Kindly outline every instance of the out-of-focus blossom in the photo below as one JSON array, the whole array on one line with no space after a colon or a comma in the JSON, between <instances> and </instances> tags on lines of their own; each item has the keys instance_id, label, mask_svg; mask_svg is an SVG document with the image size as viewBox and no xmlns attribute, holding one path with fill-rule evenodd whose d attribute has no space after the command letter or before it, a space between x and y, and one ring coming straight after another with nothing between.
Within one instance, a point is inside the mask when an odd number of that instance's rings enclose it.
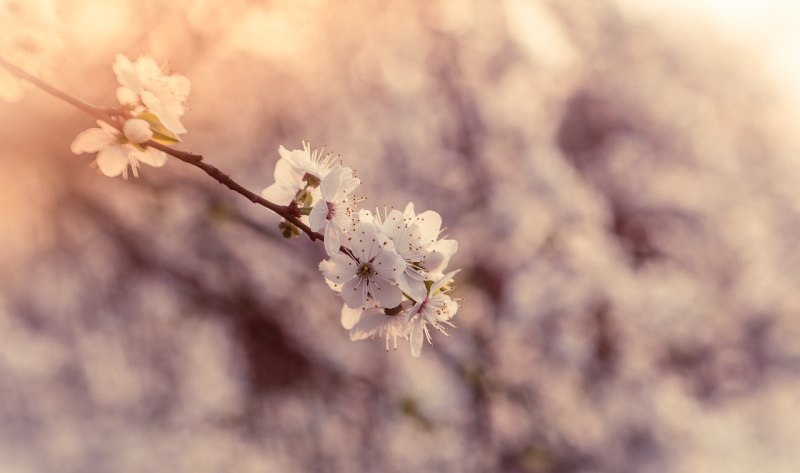
<instances>
[{"instance_id":1,"label":"out-of-focus blossom","mask_svg":"<svg viewBox=\"0 0 800 473\"><path fill-rule=\"evenodd\" d=\"M50 0L0 0L0 55L13 64L36 76L40 76L47 72L57 54L64 47L59 22L54 3ZM0 99L9 102L17 102L23 98L27 84L0 67Z\"/></svg>"},{"instance_id":2,"label":"out-of-focus blossom","mask_svg":"<svg viewBox=\"0 0 800 473\"><path fill-rule=\"evenodd\" d=\"M99 128L91 128L80 133L73 141L71 147L72 152L76 154L89 153L98 153L95 162L99 170L108 177L115 177L121 175L127 180L129 165L134 176L138 178L138 170L140 162L156 167L160 167L164 165L167 159L166 154L151 147L144 147L139 144L149 140L148 133L150 127L144 120L136 119L129 119L123 126L124 133L122 133L105 122L98 121Z\"/></svg>"},{"instance_id":3,"label":"out-of-focus blossom","mask_svg":"<svg viewBox=\"0 0 800 473\"><path fill-rule=\"evenodd\" d=\"M140 57L134 62L122 54L117 54L113 69L120 86L117 90L117 98L121 104L132 107L135 113L146 110L155 115L163 126L174 134L182 134L187 132L180 120L185 113L185 104L190 91L190 81L184 76L175 74L171 75L164 74L162 70L151 57L144 56Z\"/></svg>"}]
</instances>

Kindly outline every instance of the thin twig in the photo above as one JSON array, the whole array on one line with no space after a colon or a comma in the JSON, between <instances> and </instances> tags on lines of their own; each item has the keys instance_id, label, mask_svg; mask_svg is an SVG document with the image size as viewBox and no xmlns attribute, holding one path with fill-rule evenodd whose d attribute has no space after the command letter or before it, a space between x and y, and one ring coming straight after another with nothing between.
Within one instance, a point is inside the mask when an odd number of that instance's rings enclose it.
<instances>
[{"instance_id":1,"label":"thin twig","mask_svg":"<svg viewBox=\"0 0 800 473\"><path fill-rule=\"evenodd\" d=\"M142 144L159 150L188 164L195 166L220 183L243 196L252 202L265 207L284 218L308 235L311 240L324 240L324 235L314 231L305 224L285 206L278 205L250 191L216 167L203 161L202 155L181 151L151 140ZM18 78L22 79L53 96L71 105L96 119L108 122L116 128L122 130L119 120L122 115L117 110L95 106L80 100L56 88L12 64L0 56L0 65Z\"/></svg>"}]
</instances>

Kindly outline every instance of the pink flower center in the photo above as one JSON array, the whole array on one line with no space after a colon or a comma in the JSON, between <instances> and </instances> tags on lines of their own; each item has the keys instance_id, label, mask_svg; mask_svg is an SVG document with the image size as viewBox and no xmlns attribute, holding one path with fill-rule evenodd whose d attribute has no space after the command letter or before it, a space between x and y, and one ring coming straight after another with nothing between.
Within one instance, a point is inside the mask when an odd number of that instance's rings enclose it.
<instances>
[{"instance_id":1,"label":"pink flower center","mask_svg":"<svg viewBox=\"0 0 800 473\"><path fill-rule=\"evenodd\" d=\"M334 217L336 213L335 205L331 202L326 202L326 203L328 211L326 215L326 219L331 221Z\"/></svg>"}]
</instances>

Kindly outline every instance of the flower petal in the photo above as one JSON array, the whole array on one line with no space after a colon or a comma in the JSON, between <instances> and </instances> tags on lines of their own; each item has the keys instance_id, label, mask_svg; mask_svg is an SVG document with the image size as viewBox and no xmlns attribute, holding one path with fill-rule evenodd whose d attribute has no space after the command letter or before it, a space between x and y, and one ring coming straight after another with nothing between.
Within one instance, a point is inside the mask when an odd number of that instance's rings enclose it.
<instances>
[{"instance_id":1,"label":"flower petal","mask_svg":"<svg viewBox=\"0 0 800 473\"><path fill-rule=\"evenodd\" d=\"M323 200L333 202L336 198L342 179L342 177L345 172L343 166L337 165L321 180L320 188Z\"/></svg>"},{"instance_id":2,"label":"flower petal","mask_svg":"<svg viewBox=\"0 0 800 473\"><path fill-rule=\"evenodd\" d=\"M400 236L404 231L406 227L403 215L397 210L393 209L385 217L381 230L386 236L396 242L398 241Z\"/></svg>"},{"instance_id":3,"label":"flower petal","mask_svg":"<svg viewBox=\"0 0 800 473\"><path fill-rule=\"evenodd\" d=\"M443 302L444 306L447 310L438 318L441 320L448 320L455 316L458 311L459 307L458 303L449 296L442 296L445 298Z\"/></svg>"},{"instance_id":4,"label":"flower petal","mask_svg":"<svg viewBox=\"0 0 800 473\"><path fill-rule=\"evenodd\" d=\"M427 295L427 289L423 280L411 276L405 272L398 275L398 285L402 291L406 292L415 302L423 301Z\"/></svg>"},{"instance_id":5,"label":"flower petal","mask_svg":"<svg viewBox=\"0 0 800 473\"><path fill-rule=\"evenodd\" d=\"M143 152L137 150L135 155L138 160L147 164L154 167L162 167L166 163L167 159L166 153L151 147L147 147Z\"/></svg>"},{"instance_id":6,"label":"flower petal","mask_svg":"<svg viewBox=\"0 0 800 473\"><path fill-rule=\"evenodd\" d=\"M111 67L116 76L117 80L121 85L134 91L138 91L141 87L141 84L137 76L132 63L127 57L121 54L117 54L115 64Z\"/></svg>"},{"instance_id":7,"label":"flower petal","mask_svg":"<svg viewBox=\"0 0 800 473\"><path fill-rule=\"evenodd\" d=\"M410 345L412 356L419 357L421 352L421 348L423 343L423 325L424 323L421 316L417 316L411 321L412 327L410 333Z\"/></svg>"},{"instance_id":8,"label":"flower petal","mask_svg":"<svg viewBox=\"0 0 800 473\"><path fill-rule=\"evenodd\" d=\"M378 310L371 309L360 313L360 320L354 325L350 331L350 340L355 341L362 340L368 338L374 337L378 332L385 321L385 316Z\"/></svg>"},{"instance_id":9,"label":"flower petal","mask_svg":"<svg viewBox=\"0 0 800 473\"><path fill-rule=\"evenodd\" d=\"M331 222L325 227L324 240L324 246L327 253L330 256L336 255L339 251L341 244L341 231Z\"/></svg>"},{"instance_id":10,"label":"flower petal","mask_svg":"<svg viewBox=\"0 0 800 473\"><path fill-rule=\"evenodd\" d=\"M353 309L347 306L348 305L343 305L341 312L341 323L344 329L349 330L355 326L359 321L361 317L363 311L360 309Z\"/></svg>"},{"instance_id":11,"label":"flower petal","mask_svg":"<svg viewBox=\"0 0 800 473\"><path fill-rule=\"evenodd\" d=\"M348 244L360 262L366 262L375 257L382 247L377 240L374 226L365 222L359 222L352 231L348 240Z\"/></svg>"},{"instance_id":12,"label":"flower petal","mask_svg":"<svg viewBox=\"0 0 800 473\"><path fill-rule=\"evenodd\" d=\"M405 261L392 250L385 247L373 258L373 265L378 274L384 278L392 281L396 280L398 275L404 271L406 265Z\"/></svg>"},{"instance_id":13,"label":"flower petal","mask_svg":"<svg viewBox=\"0 0 800 473\"><path fill-rule=\"evenodd\" d=\"M347 306L354 309L365 308L367 300L367 285L357 277L353 277L343 284L341 295L344 301Z\"/></svg>"},{"instance_id":14,"label":"flower petal","mask_svg":"<svg viewBox=\"0 0 800 473\"><path fill-rule=\"evenodd\" d=\"M353 278L356 274L357 267L355 262L349 257L343 254L339 253L327 260L323 260L319 265L319 268L325 278L334 283L341 284Z\"/></svg>"},{"instance_id":15,"label":"flower petal","mask_svg":"<svg viewBox=\"0 0 800 473\"><path fill-rule=\"evenodd\" d=\"M441 216L436 211L429 210L416 216L416 221L419 226L422 238L431 243L435 242L439 235L442 222Z\"/></svg>"},{"instance_id":16,"label":"flower petal","mask_svg":"<svg viewBox=\"0 0 800 473\"><path fill-rule=\"evenodd\" d=\"M74 154L93 153L110 146L116 141L116 137L104 130L99 128L90 128L80 133L73 141L71 145L71 150Z\"/></svg>"},{"instance_id":17,"label":"flower petal","mask_svg":"<svg viewBox=\"0 0 800 473\"><path fill-rule=\"evenodd\" d=\"M280 145L279 148L279 153L280 157L284 160L288 160L292 152L285 148L284 146Z\"/></svg>"},{"instance_id":18,"label":"flower petal","mask_svg":"<svg viewBox=\"0 0 800 473\"><path fill-rule=\"evenodd\" d=\"M298 191L302 186L302 176L295 171L287 160L283 159L279 159L276 163L274 173L274 178L276 183L279 183L287 187L295 187Z\"/></svg>"},{"instance_id":19,"label":"flower petal","mask_svg":"<svg viewBox=\"0 0 800 473\"><path fill-rule=\"evenodd\" d=\"M433 284L430 289L429 294L433 295L434 294L445 285L453 279L454 275L458 273L461 269L457 269L446 274L440 279Z\"/></svg>"},{"instance_id":20,"label":"flower petal","mask_svg":"<svg viewBox=\"0 0 800 473\"><path fill-rule=\"evenodd\" d=\"M124 146L114 145L103 149L97 154L96 162L99 169L103 174L109 177L115 177L121 174L129 164L129 149Z\"/></svg>"},{"instance_id":21,"label":"flower petal","mask_svg":"<svg viewBox=\"0 0 800 473\"><path fill-rule=\"evenodd\" d=\"M361 183L360 179L350 176L341 180L338 191L338 197L342 198L352 193ZM349 167L345 169L350 169Z\"/></svg>"},{"instance_id":22,"label":"flower petal","mask_svg":"<svg viewBox=\"0 0 800 473\"><path fill-rule=\"evenodd\" d=\"M191 91L191 81L186 77L178 74L174 74L167 77L167 81L170 91L178 101L183 101L187 98Z\"/></svg>"},{"instance_id":23,"label":"flower petal","mask_svg":"<svg viewBox=\"0 0 800 473\"><path fill-rule=\"evenodd\" d=\"M116 94L117 98L121 105L136 105L139 101L139 97L137 93L133 90L124 86L120 86L117 90Z\"/></svg>"},{"instance_id":24,"label":"flower petal","mask_svg":"<svg viewBox=\"0 0 800 473\"><path fill-rule=\"evenodd\" d=\"M403 217L409 220L409 221L413 221L415 219L416 215L414 210L414 206L413 202L409 202L406 206L403 212Z\"/></svg>"},{"instance_id":25,"label":"flower petal","mask_svg":"<svg viewBox=\"0 0 800 473\"><path fill-rule=\"evenodd\" d=\"M369 291L372 297L381 307L388 308L394 308L402 302L403 295L401 290L392 281L388 281L380 277L373 277L369 282Z\"/></svg>"},{"instance_id":26,"label":"flower petal","mask_svg":"<svg viewBox=\"0 0 800 473\"><path fill-rule=\"evenodd\" d=\"M165 127L175 134L184 134L188 132L181 122L178 115L165 111L155 112L154 113Z\"/></svg>"},{"instance_id":27,"label":"flower petal","mask_svg":"<svg viewBox=\"0 0 800 473\"><path fill-rule=\"evenodd\" d=\"M293 199L296 193L296 192L278 183L274 183L262 190L261 195L264 198L280 205L288 205Z\"/></svg>"},{"instance_id":28,"label":"flower petal","mask_svg":"<svg viewBox=\"0 0 800 473\"><path fill-rule=\"evenodd\" d=\"M326 218L328 211L327 203L324 201L318 201L313 207L309 215L309 220L310 226L313 231L318 231L325 227L328 222Z\"/></svg>"},{"instance_id":29,"label":"flower petal","mask_svg":"<svg viewBox=\"0 0 800 473\"><path fill-rule=\"evenodd\" d=\"M451 239L444 239L436 242L428 247L429 252L421 263L421 266L431 272L439 272L445 269L451 258L458 251L458 241Z\"/></svg>"}]
</instances>

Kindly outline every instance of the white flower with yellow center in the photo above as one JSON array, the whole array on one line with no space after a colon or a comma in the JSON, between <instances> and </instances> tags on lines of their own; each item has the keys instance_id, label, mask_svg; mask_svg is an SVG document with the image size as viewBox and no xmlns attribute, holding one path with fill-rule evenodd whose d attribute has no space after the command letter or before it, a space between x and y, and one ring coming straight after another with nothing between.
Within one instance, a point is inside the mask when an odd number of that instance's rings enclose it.
<instances>
[{"instance_id":1,"label":"white flower with yellow center","mask_svg":"<svg viewBox=\"0 0 800 473\"><path fill-rule=\"evenodd\" d=\"M396 253L390 240L384 236L377 233L372 225L365 223L358 223L345 241L346 253L335 253L327 260L321 261L319 268L327 280L334 284L341 284L341 296L347 306L352 309L362 309L371 308L377 305L384 308L393 308L399 305L404 295L396 283L397 276L403 271L405 264L401 257Z\"/></svg>"},{"instance_id":2,"label":"white flower with yellow center","mask_svg":"<svg viewBox=\"0 0 800 473\"><path fill-rule=\"evenodd\" d=\"M166 154L159 150L141 145L151 139L153 135L147 122L140 119L130 119L125 122L122 133L105 122L98 121L99 128L91 128L80 133L73 141L71 149L74 154L91 153L97 153L95 163L100 171L108 177L115 177L121 175L127 180L129 165L134 176L138 178L138 170L140 162L156 167L160 167L164 165L167 159Z\"/></svg>"}]
</instances>

